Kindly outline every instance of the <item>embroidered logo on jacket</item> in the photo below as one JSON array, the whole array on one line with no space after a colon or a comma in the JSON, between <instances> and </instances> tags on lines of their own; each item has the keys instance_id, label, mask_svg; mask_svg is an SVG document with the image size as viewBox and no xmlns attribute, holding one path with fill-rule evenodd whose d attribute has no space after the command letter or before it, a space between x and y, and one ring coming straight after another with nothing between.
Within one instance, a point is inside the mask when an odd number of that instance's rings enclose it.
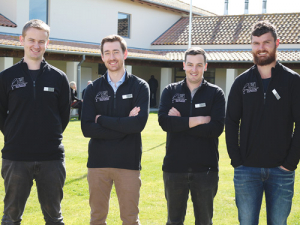
<instances>
[{"instance_id":1,"label":"embroidered logo on jacket","mask_svg":"<svg viewBox=\"0 0 300 225\"><path fill-rule=\"evenodd\" d=\"M20 77L22 78L15 78L13 81L11 86L12 90L16 89L17 88L26 87L27 82L24 81L24 77Z\"/></svg>"},{"instance_id":2,"label":"embroidered logo on jacket","mask_svg":"<svg viewBox=\"0 0 300 225\"><path fill-rule=\"evenodd\" d=\"M185 96L185 94L180 94L179 93L175 94L172 98L172 103L177 102L175 103L181 102L185 102L186 101Z\"/></svg>"},{"instance_id":3,"label":"embroidered logo on jacket","mask_svg":"<svg viewBox=\"0 0 300 225\"><path fill-rule=\"evenodd\" d=\"M108 91L102 91L100 92L96 95L95 100L96 102L100 101L98 102L104 101L108 101L110 97L109 95L108 97Z\"/></svg>"},{"instance_id":4,"label":"embroidered logo on jacket","mask_svg":"<svg viewBox=\"0 0 300 225\"><path fill-rule=\"evenodd\" d=\"M250 82L252 83L247 83L243 88L243 94L248 93L257 92L257 91L259 87L256 87L256 82Z\"/></svg>"}]
</instances>

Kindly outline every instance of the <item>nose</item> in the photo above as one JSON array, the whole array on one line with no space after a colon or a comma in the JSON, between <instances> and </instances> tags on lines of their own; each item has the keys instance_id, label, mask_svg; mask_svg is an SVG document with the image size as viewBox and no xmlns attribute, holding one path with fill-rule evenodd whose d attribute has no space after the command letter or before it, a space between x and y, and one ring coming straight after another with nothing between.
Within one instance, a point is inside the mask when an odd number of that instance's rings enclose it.
<instances>
[{"instance_id":1,"label":"nose","mask_svg":"<svg viewBox=\"0 0 300 225\"><path fill-rule=\"evenodd\" d=\"M109 55L109 59L113 60L114 58L115 60L114 53L112 53Z\"/></svg>"},{"instance_id":2,"label":"nose","mask_svg":"<svg viewBox=\"0 0 300 225\"><path fill-rule=\"evenodd\" d=\"M38 42L34 42L34 46L35 48L39 48L40 47Z\"/></svg>"}]
</instances>

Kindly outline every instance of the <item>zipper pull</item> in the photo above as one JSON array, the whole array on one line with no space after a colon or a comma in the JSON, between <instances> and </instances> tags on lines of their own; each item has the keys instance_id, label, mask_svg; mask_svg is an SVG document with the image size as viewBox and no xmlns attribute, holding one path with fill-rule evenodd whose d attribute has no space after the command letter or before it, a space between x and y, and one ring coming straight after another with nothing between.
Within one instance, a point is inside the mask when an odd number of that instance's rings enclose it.
<instances>
[{"instance_id":1,"label":"zipper pull","mask_svg":"<svg viewBox=\"0 0 300 225\"><path fill-rule=\"evenodd\" d=\"M266 93L264 93L264 103L265 105L266 97Z\"/></svg>"}]
</instances>

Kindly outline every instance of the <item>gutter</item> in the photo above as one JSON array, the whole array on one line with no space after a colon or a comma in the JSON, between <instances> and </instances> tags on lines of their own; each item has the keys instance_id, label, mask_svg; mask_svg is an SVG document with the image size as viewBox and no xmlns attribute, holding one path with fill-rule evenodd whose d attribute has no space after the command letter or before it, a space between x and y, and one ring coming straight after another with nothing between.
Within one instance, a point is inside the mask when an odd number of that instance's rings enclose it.
<instances>
[{"instance_id":1,"label":"gutter","mask_svg":"<svg viewBox=\"0 0 300 225\"><path fill-rule=\"evenodd\" d=\"M81 85L81 65L85 60L85 55L83 55L82 59L77 66L77 88L78 92L77 90L77 95L80 95ZM76 97L80 98L79 96Z\"/></svg>"},{"instance_id":2,"label":"gutter","mask_svg":"<svg viewBox=\"0 0 300 225\"><path fill-rule=\"evenodd\" d=\"M172 9L173 9L184 12L189 13L189 12L188 10L184 10L184 9L168 5L161 3L151 1L147 0L142 0L145 2L152 4L154 4L165 7ZM207 16L207 15L195 12L192 13L199 16Z\"/></svg>"}]
</instances>

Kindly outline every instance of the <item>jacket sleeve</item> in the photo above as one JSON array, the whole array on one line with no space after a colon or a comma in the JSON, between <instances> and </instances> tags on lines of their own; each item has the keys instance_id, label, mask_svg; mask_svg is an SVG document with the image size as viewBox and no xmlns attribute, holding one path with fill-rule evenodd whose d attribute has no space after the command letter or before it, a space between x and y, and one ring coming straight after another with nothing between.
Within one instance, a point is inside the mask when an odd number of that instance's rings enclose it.
<instances>
[{"instance_id":1,"label":"jacket sleeve","mask_svg":"<svg viewBox=\"0 0 300 225\"><path fill-rule=\"evenodd\" d=\"M167 86L162 93L161 97L160 106L159 104L158 119L159 123L162 129L167 132L179 132L186 131L191 128L189 128L189 119L188 117L184 117L170 116L168 114L169 111L172 107L172 96Z\"/></svg>"},{"instance_id":2,"label":"jacket sleeve","mask_svg":"<svg viewBox=\"0 0 300 225\"><path fill-rule=\"evenodd\" d=\"M61 120L62 126L62 130L64 131L68 124L70 119L70 103L71 105L70 96L70 89L68 80L66 75L64 74L63 73L61 88L61 90L59 98L59 109Z\"/></svg>"},{"instance_id":3,"label":"jacket sleeve","mask_svg":"<svg viewBox=\"0 0 300 225\"><path fill-rule=\"evenodd\" d=\"M202 124L192 128L187 131L188 134L193 136L207 138L215 138L219 137L222 133L224 129L225 111L225 101L224 92L220 89L219 89L215 92L213 105L212 107L210 117L211 115L211 120L210 122L206 124Z\"/></svg>"},{"instance_id":4,"label":"jacket sleeve","mask_svg":"<svg viewBox=\"0 0 300 225\"><path fill-rule=\"evenodd\" d=\"M95 123L95 118L97 114L94 102L93 89L92 91L93 86L91 83L86 89L83 102L82 109L81 123L81 127L83 134L85 137L102 139L116 139L125 137L127 135L124 133L115 131L104 127L98 123Z\"/></svg>"},{"instance_id":5,"label":"jacket sleeve","mask_svg":"<svg viewBox=\"0 0 300 225\"><path fill-rule=\"evenodd\" d=\"M291 96L292 98L292 118L295 124L294 129L294 134L293 134L291 146L288 154L282 165L284 167L287 169L292 171L296 169L299 162L300 156L300 106L299 102L300 96L300 77L296 75L295 74L295 78L293 82L293 87Z\"/></svg>"},{"instance_id":6,"label":"jacket sleeve","mask_svg":"<svg viewBox=\"0 0 300 225\"><path fill-rule=\"evenodd\" d=\"M227 108L225 122L225 133L226 139L227 149L229 156L231 159L231 165L234 167L238 167L236 166L242 165L242 160L240 151L239 140L240 120L242 116L242 110L243 106L242 99L242 90L239 86L239 85L236 79L232 86L230 91L227 104Z\"/></svg>"},{"instance_id":7,"label":"jacket sleeve","mask_svg":"<svg viewBox=\"0 0 300 225\"><path fill-rule=\"evenodd\" d=\"M136 93L137 97L135 104L136 107L140 107L140 111L137 116L129 117L116 117L104 116L100 116L97 121L100 125L108 129L127 134L140 133L144 128L146 124L148 118L149 112L149 96L150 98L149 88L148 84L145 82L137 84L139 85L138 92Z\"/></svg>"},{"instance_id":8,"label":"jacket sleeve","mask_svg":"<svg viewBox=\"0 0 300 225\"><path fill-rule=\"evenodd\" d=\"M8 103L8 99L5 89L6 91L6 89L3 77L4 76L3 72L1 73L0 74L0 129L2 133L4 133L3 128L4 130L4 124L7 117Z\"/></svg>"}]
</instances>

